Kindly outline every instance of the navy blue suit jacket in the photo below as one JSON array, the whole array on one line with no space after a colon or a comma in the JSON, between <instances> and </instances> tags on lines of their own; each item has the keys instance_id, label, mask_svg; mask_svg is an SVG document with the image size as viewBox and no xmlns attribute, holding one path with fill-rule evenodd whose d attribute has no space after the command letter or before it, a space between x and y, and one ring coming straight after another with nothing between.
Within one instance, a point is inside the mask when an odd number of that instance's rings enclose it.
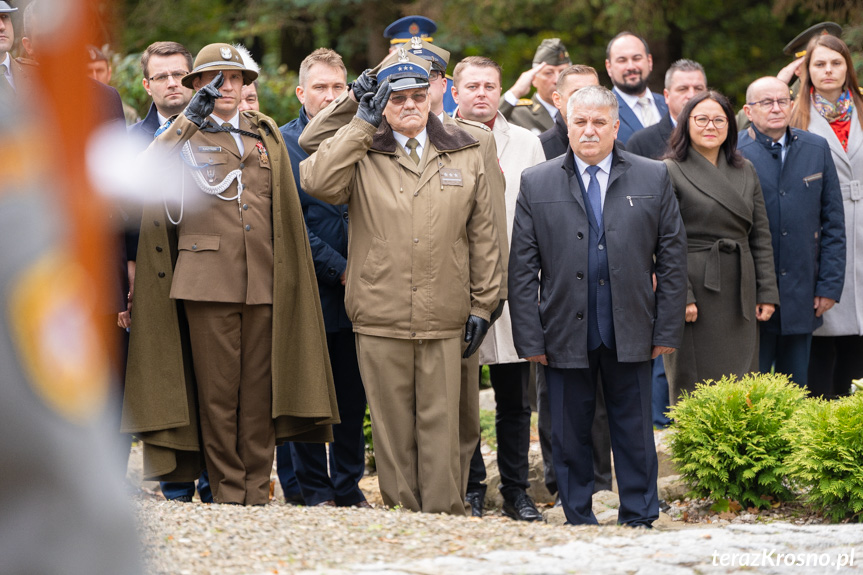
<instances>
[{"instance_id":1,"label":"navy blue suit jacket","mask_svg":"<svg viewBox=\"0 0 863 575\"><path fill-rule=\"evenodd\" d=\"M614 87L613 92L618 99L620 126L617 137L619 141L625 144L634 133L644 128L644 127L638 118L621 97L617 89ZM668 109L663 95L658 93L652 93L656 106L659 111L660 118L668 115Z\"/></svg>"},{"instance_id":2,"label":"navy blue suit jacket","mask_svg":"<svg viewBox=\"0 0 863 575\"><path fill-rule=\"evenodd\" d=\"M590 310L588 282L597 280L588 276L590 223L572 151L523 171L514 221L509 266L509 301L515 347L520 358L546 354L550 366L557 368L588 368L588 327ZM603 247L607 255L617 359L622 362L649 361L653 346L680 347L683 334L687 279L687 248L685 231L665 164L624 152L616 143L603 211L605 242ZM653 292L652 275L655 271L658 287Z\"/></svg>"},{"instance_id":3,"label":"navy blue suit jacket","mask_svg":"<svg viewBox=\"0 0 863 575\"><path fill-rule=\"evenodd\" d=\"M351 329L352 325L345 311L345 287L341 285L340 277L346 268L348 233L348 212L347 205L332 205L311 197L301 189L299 163L309 156L298 144L299 136L310 121L303 107L298 118L282 126L280 130L288 150L292 169L300 199L307 229L317 278L325 328L327 332L334 332L343 329Z\"/></svg>"},{"instance_id":4,"label":"navy blue suit jacket","mask_svg":"<svg viewBox=\"0 0 863 575\"><path fill-rule=\"evenodd\" d=\"M786 133L787 153L783 162L771 139L751 127L739 133L738 149L754 166L759 177L769 222L781 305L763 328L770 333L787 335L812 333L824 320L814 316L813 301L815 296L839 300L845 279L846 249L844 212L838 176L827 141L819 135L792 128Z\"/></svg>"}]
</instances>

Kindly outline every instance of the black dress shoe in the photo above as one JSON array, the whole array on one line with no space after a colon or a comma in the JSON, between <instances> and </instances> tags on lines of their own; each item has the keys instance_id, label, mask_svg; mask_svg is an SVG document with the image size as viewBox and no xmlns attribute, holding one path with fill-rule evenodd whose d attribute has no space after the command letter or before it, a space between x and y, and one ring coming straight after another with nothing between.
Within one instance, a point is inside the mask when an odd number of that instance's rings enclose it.
<instances>
[{"instance_id":1,"label":"black dress shoe","mask_svg":"<svg viewBox=\"0 0 863 575\"><path fill-rule=\"evenodd\" d=\"M471 516L476 517L482 517L483 513L484 497L483 493L474 491L476 492L468 492L465 497L466 502L471 506Z\"/></svg>"},{"instance_id":2,"label":"black dress shoe","mask_svg":"<svg viewBox=\"0 0 863 575\"><path fill-rule=\"evenodd\" d=\"M285 503L289 505L299 506L300 505L305 505L304 499L301 493L294 494L285 496Z\"/></svg>"},{"instance_id":3,"label":"black dress shoe","mask_svg":"<svg viewBox=\"0 0 863 575\"><path fill-rule=\"evenodd\" d=\"M542 520L542 516L529 496L525 492L521 492L511 501L505 500L502 510L503 514L506 516L519 521L537 521Z\"/></svg>"},{"instance_id":4,"label":"black dress shoe","mask_svg":"<svg viewBox=\"0 0 863 575\"><path fill-rule=\"evenodd\" d=\"M186 495L183 495L167 500L172 501L184 503L188 503L192 501L192 496Z\"/></svg>"}]
</instances>

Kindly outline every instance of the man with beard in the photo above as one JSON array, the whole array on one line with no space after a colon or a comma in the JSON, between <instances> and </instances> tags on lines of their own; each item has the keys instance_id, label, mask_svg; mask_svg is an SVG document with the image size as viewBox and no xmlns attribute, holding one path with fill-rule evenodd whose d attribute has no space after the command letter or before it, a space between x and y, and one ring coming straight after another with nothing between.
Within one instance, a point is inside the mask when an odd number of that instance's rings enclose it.
<instances>
[{"instance_id":1,"label":"man with beard","mask_svg":"<svg viewBox=\"0 0 863 575\"><path fill-rule=\"evenodd\" d=\"M654 63L645 39L625 30L613 38L607 46L605 63L607 72L614 86L613 91L619 102L620 127L616 138L624 145L636 131L657 123L668 111L664 97L660 94L651 92L646 84Z\"/></svg>"}]
</instances>

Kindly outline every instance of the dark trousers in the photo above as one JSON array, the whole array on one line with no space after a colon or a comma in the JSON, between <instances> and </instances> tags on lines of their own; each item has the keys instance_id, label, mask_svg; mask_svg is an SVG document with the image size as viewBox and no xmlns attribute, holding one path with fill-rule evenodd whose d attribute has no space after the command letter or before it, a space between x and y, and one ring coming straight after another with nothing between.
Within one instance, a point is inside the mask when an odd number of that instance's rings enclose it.
<instances>
[{"instance_id":1,"label":"dark trousers","mask_svg":"<svg viewBox=\"0 0 863 575\"><path fill-rule=\"evenodd\" d=\"M277 475L284 495L286 499L302 497L301 489L295 473L292 456L291 443L286 442L276 447L276 461Z\"/></svg>"},{"instance_id":2,"label":"dark trousers","mask_svg":"<svg viewBox=\"0 0 863 575\"><path fill-rule=\"evenodd\" d=\"M195 482L161 482L160 484L162 493L166 499L173 500L184 496L193 497L196 489ZM198 481L197 488L200 498L203 503L213 503L213 497L209 482L209 478L206 470L201 473Z\"/></svg>"},{"instance_id":3,"label":"dark trousers","mask_svg":"<svg viewBox=\"0 0 863 575\"><path fill-rule=\"evenodd\" d=\"M604 346L588 353L589 367L584 369L562 369L546 367L546 375L551 405L552 433L552 451L562 505L568 522L572 524L597 524L596 518L592 511L593 477L591 432L596 406L597 387L601 385L605 396L620 502L618 523L633 525L649 525L658 518L657 474L658 465L653 436L651 410L651 362L623 363L617 361L616 352Z\"/></svg>"},{"instance_id":4,"label":"dark trousers","mask_svg":"<svg viewBox=\"0 0 863 575\"><path fill-rule=\"evenodd\" d=\"M512 500L519 492L528 489L528 454L530 438L530 406L527 395L529 383L530 365L526 362L507 364L489 365L491 383L495 392L496 408L495 424L498 447L497 456L501 480L500 489L505 499ZM486 479L486 471L478 443L471 462L467 491L472 492L480 491L484 493L486 488L481 482Z\"/></svg>"},{"instance_id":5,"label":"dark trousers","mask_svg":"<svg viewBox=\"0 0 863 575\"><path fill-rule=\"evenodd\" d=\"M808 387L808 377L810 350L812 334L782 335L768 332L762 326L760 330L759 351L759 372L768 373L774 368L776 373L786 374L793 382L804 387Z\"/></svg>"},{"instance_id":6,"label":"dark trousers","mask_svg":"<svg viewBox=\"0 0 863 575\"><path fill-rule=\"evenodd\" d=\"M366 400L357 360L355 338L351 329L326 334L341 423L333 426L334 441L329 447L329 458L323 444L295 442L291 444L294 468L306 505L314 505L332 499L340 506L351 506L366 499L358 485L365 472L365 441L363 430Z\"/></svg>"},{"instance_id":7,"label":"dark trousers","mask_svg":"<svg viewBox=\"0 0 863 575\"><path fill-rule=\"evenodd\" d=\"M833 397L847 395L850 389L851 380L863 377L863 336L814 336L812 340L808 376L808 386L812 395L816 396Z\"/></svg>"},{"instance_id":8,"label":"dark trousers","mask_svg":"<svg viewBox=\"0 0 863 575\"><path fill-rule=\"evenodd\" d=\"M665 414L669 409L669 400L668 383L663 360L661 355L655 359L651 361L652 365L652 417L653 425L659 428L667 427L672 421Z\"/></svg>"},{"instance_id":9,"label":"dark trousers","mask_svg":"<svg viewBox=\"0 0 863 575\"><path fill-rule=\"evenodd\" d=\"M597 391L595 416L591 432L593 451L594 491L612 490L611 445L608 427L608 416L601 386L597 386ZM552 450L552 438L551 409L548 394L548 387L545 374L545 366L536 363L536 377L539 438L543 461L545 486L551 494L555 494L559 491L554 468Z\"/></svg>"}]
</instances>

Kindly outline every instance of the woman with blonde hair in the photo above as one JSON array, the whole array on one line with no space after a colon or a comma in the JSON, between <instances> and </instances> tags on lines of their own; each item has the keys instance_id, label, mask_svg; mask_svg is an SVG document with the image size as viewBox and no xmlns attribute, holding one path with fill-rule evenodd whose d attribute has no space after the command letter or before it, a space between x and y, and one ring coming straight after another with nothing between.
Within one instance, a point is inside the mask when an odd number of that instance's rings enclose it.
<instances>
[{"instance_id":1,"label":"woman with blonde hair","mask_svg":"<svg viewBox=\"0 0 863 575\"><path fill-rule=\"evenodd\" d=\"M847 394L853 379L863 377L863 292L863 222L863 201L863 104L849 48L841 39L830 35L817 35L809 42L804 60L800 67L801 87L792 112L790 125L822 136L828 141L840 181L846 227L847 257L844 288L839 302L824 314L824 324L813 333L808 379L808 385L812 394L830 397Z\"/></svg>"}]
</instances>

